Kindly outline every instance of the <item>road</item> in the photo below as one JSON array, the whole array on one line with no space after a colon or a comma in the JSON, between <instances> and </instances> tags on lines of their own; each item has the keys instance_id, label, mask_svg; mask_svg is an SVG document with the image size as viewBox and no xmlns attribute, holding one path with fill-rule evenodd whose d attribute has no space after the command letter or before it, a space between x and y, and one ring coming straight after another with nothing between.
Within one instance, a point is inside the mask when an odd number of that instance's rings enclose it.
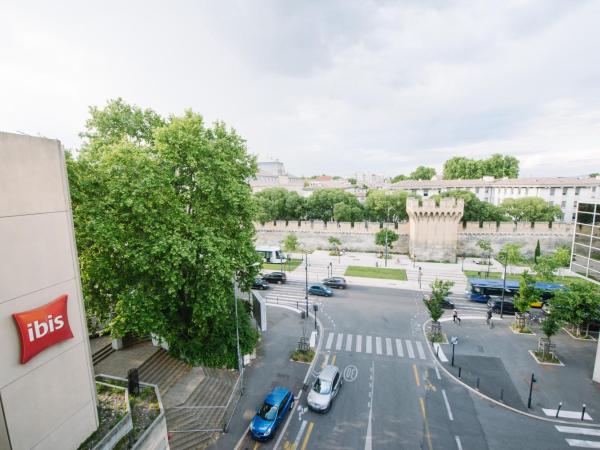
<instances>
[{"instance_id":1,"label":"road","mask_svg":"<svg viewBox=\"0 0 600 450\"><path fill-rule=\"evenodd\" d=\"M335 364L344 372L345 382L330 411L323 415L307 410L305 392L296 404L285 430L280 429L277 437L268 443L260 444L246 440L241 448L320 449L459 449L497 450L514 449L557 449L578 447L600 448L600 443L593 442L579 428L559 428L553 424L514 413L480 398L437 370L422 333L422 325L428 317L419 292L356 286L350 286L346 291L335 291L333 298L314 299L320 306L318 313L324 327L321 351L314 371L327 364ZM471 313L475 310L485 311L485 306L471 303L457 297L454 301L462 314ZM298 289L292 282L289 289Z\"/></svg>"}]
</instances>

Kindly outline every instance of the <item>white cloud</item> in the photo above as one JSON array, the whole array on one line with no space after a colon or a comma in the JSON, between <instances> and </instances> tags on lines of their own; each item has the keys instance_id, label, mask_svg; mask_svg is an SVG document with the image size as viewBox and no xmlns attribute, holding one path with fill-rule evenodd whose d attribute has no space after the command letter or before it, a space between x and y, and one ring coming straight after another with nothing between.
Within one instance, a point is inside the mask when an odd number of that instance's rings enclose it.
<instances>
[{"instance_id":1,"label":"white cloud","mask_svg":"<svg viewBox=\"0 0 600 450\"><path fill-rule=\"evenodd\" d=\"M102 105L107 99L119 96L164 114L177 113L190 106L211 121L221 119L244 135L252 152L281 159L293 174L330 173L348 174L364 170L397 174L422 164L440 167L445 159L457 155L485 157L494 152L513 154L522 160L523 175L577 175L600 167L600 57L598 52L600 3L583 1L454 2L314 1L266 1L259 2L232 1L216 2L103 2L101 7L72 1L50 4L43 2L2 3L0 10L4 25L0 30L0 126L7 131L17 130L61 139L67 146L77 147L89 105Z\"/></svg>"}]
</instances>

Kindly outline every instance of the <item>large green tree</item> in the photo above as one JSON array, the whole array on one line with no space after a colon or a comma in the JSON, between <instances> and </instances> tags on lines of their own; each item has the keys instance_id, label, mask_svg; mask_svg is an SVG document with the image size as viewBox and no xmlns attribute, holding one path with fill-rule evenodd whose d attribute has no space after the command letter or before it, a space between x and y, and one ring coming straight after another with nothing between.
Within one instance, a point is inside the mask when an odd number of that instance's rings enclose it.
<instances>
[{"instance_id":1,"label":"large green tree","mask_svg":"<svg viewBox=\"0 0 600 450\"><path fill-rule=\"evenodd\" d=\"M305 214L306 200L296 192L287 190L283 188L269 188L254 194L254 198L257 208L257 220L264 222L275 220L299 220L303 218Z\"/></svg>"},{"instance_id":2,"label":"large green tree","mask_svg":"<svg viewBox=\"0 0 600 450\"><path fill-rule=\"evenodd\" d=\"M77 159L69 159L68 165L77 243L81 263L82 285L87 310L99 323L107 323L112 336L158 334L168 343L172 354L194 364L236 366L236 352L233 280L237 278L246 288L259 270L258 257L254 249L254 229L252 223L255 213L247 180L256 174L255 160L247 153L243 139L220 123L208 128L200 116L188 110L182 117L161 118L155 113L115 100L103 108L93 108L84 133L84 144ZM240 340L242 352L252 351L258 336L250 325L246 308L240 308Z\"/></svg>"},{"instance_id":3,"label":"large green tree","mask_svg":"<svg viewBox=\"0 0 600 450\"><path fill-rule=\"evenodd\" d=\"M358 215L357 211L363 208L356 196L341 189L319 189L314 191L312 195L306 200L306 215L307 219L313 219L317 220L330 221L334 220L335 212L335 206L341 203L351 208L353 214ZM348 211L342 211L345 213ZM361 218L355 220L361 220Z\"/></svg>"},{"instance_id":4,"label":"large green tree","mask_svg":"<svg viewBox=\"0 0 600 450\"><path fill-rule=\"evenodd\" d=\"M415 180L430 180L436 175L436 171L433 167L418 166L409 176L409 178Z\"/></svg>"},{"instance_id":5,"label":"large green tree","mask_svg":"<svg viewBox=\"0 0 600 450\"><path fill-rule=\"evenodd\" d=\"M453 190L442 193L440 196L436 196L436 198L443 197L451 197L464 199L464 210L462 220L467 221L505 221L507 218L502 209L490 203L480 200L473 192L462 190Z\"/></svg>"},{"instance_id":6,"label":"large green tree","mask_svg":"<svg viewBox=\"0 0 600 450\"><path fill-rule=\"evenodd\" d=\"M526 221L526 222L547 221L553 221L562 217L562 209L558 206L550 206L547 202L540 198L536 197L525 197L516 199L508 198L502 202L501 207L506 214L515 222Z\"/></svg>"},{"instance_id":7,"label":"large green tree","mask_svg":"<svg viewBox=\"0 0 600 450\"><path fill-rule=\"evenodd\" d=\"M365 202L366 217L370 220L380 222L388 222L386 221L396 222L406 220L408 217L406 210L406 205L408 193L402 190L391 191L375 190L369 190Z\"/></svg>"},{"instance_id":8,"label":"large green tree","mask_svg":"<svg viewBox=\"0 0 600 450\"><path fill-rule=\"evenodd\" d=\"M443 174L444 179L478 179L484 176L492 176L496 178L501 178L505 177L512 178L517 178L519 173L519 162L517 158L511 156L498 154L493 154L489 159L476 160L464 157L454 157L446 161L444 165Z\"/></svg>"},{"instance_id":9,"label":"large green tree","mask_svg":"<svg viewBox=\"0 0 600 450\"><path fill-rule=\"evenodd\" d=\"M596 285L590 282L583 280L577 280L569 284L568 289L561 290L556 292L553 298L549 301L551 314L559 319L563 320L569 324L576 335L583 335L587 336L589 332L589 324L594 320L598 319L600 315L600 288Z\"/></svg>"}]
</instances>

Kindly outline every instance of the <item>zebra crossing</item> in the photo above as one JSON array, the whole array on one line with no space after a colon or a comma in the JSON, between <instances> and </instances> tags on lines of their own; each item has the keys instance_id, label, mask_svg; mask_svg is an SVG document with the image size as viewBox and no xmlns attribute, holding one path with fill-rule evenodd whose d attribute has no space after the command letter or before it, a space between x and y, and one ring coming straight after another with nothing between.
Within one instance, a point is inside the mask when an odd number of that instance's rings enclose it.
<instances>
[{"instance_id":1,"label":"zebra crossing","mask_svg":"<svg viewBox=\"0 0 600 450\"><path fill-rule=\"evenodd\" d=\"M590 437L600 438L600 429L596 428L579 427L571 426L566 426L554 425L557 431L564 434L573 435L573 437L565 438L566 443L571 447L587 448L600 449L600 440L590 440Z\"/></svg>"},{"instance_id":2,"label":"zebra crossing","mask_svg":"<svg viewBox=\"0 0 600 450\"><path fill-rule=\"evenodd\" d=\"M354 334L347 333L329 332L326 337L324 349L327 351L341 351L371 354L382 356L425 360L426 356L423 343L418 340L403 339L399 338Z\"/></svg>"}]
</instances>

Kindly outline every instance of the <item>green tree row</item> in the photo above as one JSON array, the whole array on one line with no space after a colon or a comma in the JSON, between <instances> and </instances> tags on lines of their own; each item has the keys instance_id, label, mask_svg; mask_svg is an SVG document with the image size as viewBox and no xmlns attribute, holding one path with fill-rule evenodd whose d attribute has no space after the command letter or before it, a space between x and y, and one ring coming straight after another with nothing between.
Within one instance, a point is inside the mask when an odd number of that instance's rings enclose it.
<instances>
[{"instance_id":1,"label":"green tree row","mask_svg":"<svg viewBox=\"0 0 600 450\"><path fill-rule=\"evenodd\" d=\"M201 116L189 110L180 116L161 117L154 111L129 105L119 99L110 102L103 108L92 108L82 136L84 143L76 158L68 155L67 164L84 300L91 325L100 325L116 338L130 333L141 337L154 332L167 342L173 355L193 364L235 367L237 361L233 279L247 287L258 271L260 262L254 247L255 230L252 223L256 213L247 179L254 176L257 170L254 158L247 153L244 140L221 122L208 127ZM240 307L239 321L241 350L245 353L253 349L258 337L250 322L247 308Z\"/></svg>"},{"instance_id":2,"label":"green tree row","mask_svg":"<svg viewBox=\"0 0 600 450\"><path fill-rule=\"evenodd\" d=\"M354 195L339 189L327 189L317 190L308 198L304 198L295 192L290 192L282 188L270 188L254 194L257 213L256 219L262 223L273 220L316 220L346 222L355 222L365 220L381 222L399 222L407 219L406 202L410 194L403 190L392 191L372 190L368 192L365 203L361 204ZM506 221L545 222L562 218L562 210L557 206L549 206L543 199L532 197L513 199L507 199L499 206L479 200L475 194L469 191L456 190L443 193L432 198L439 199L449 197L464 199L464 221Z\"/></svg>"}]
</instances>

